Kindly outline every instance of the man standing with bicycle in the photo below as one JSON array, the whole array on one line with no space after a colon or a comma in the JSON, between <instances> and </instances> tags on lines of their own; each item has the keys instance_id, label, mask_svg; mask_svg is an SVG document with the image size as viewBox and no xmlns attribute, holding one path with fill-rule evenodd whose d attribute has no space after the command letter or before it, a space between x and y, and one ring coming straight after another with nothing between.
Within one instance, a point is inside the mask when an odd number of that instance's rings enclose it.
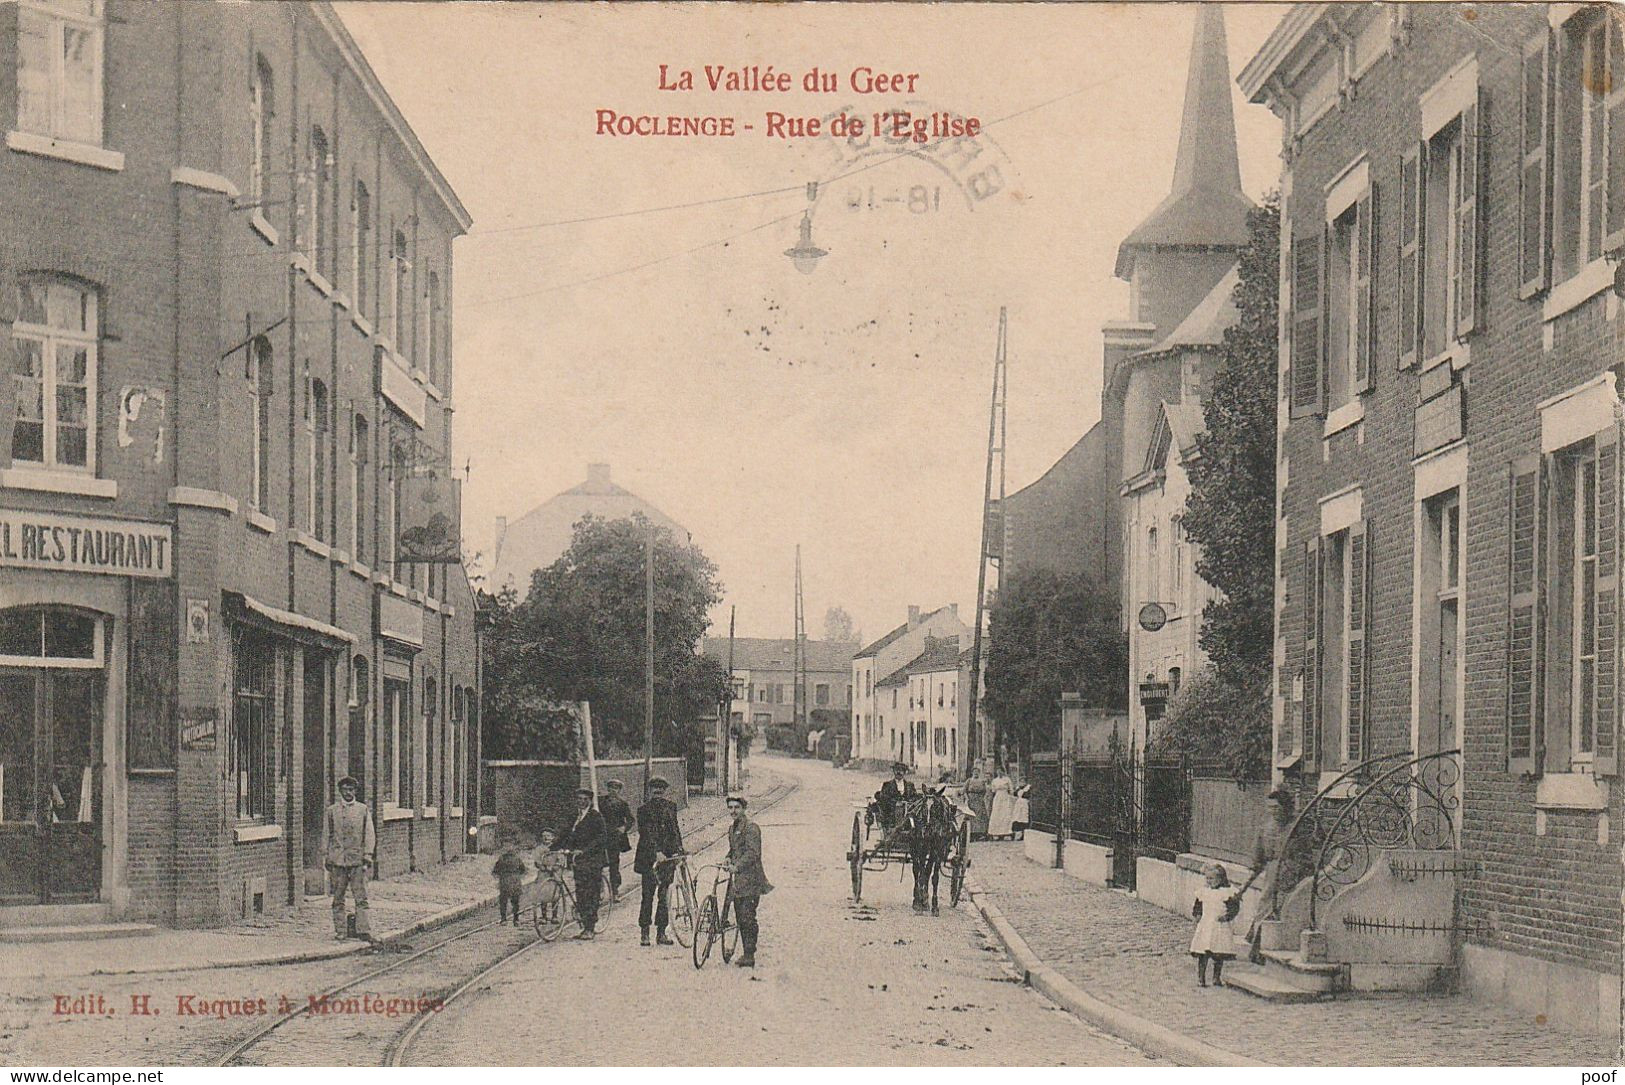
<instances>
[{"instance_id":1,"label":"man standing with bicycle","mask_svg":"<svg viewBox=\"0 0 1625 1085\"><path fill-rule=\"evenodd\" d=\"M743 954L737 963L740 967L753 968L759 932L757 913L760 897L773 888L765 876L762 859L762 844L760 828L748 818L746 797L732 794L726 801L733 820L729 830L729 854L725 866L733 874L727 898L732 905L743 948Z\"/></svg>"},{"instance_id":2,"label":"man standing with bicycle","mask_svg":"<svg viewBox=\"0 0 1625 1085\"><path fill-rule=\"evenodd\" d=\"M667 934L669 919L669 893L676 865L668 860L683 851L683 842L675 805L665 797L669 783L656 775L648 783L649 796L637 811L638 840L634 860L634 871L642 876L642 894L639 915L642 947L650 945L651 918L655 922L660 946L674 944Z\"/></svg>"},{"instance_id":3,"label":"man standing with bicycle","mask_svg":"<svg viewBox=\"0 0 1625 1085\"><path fill-rule=\"evenodd\" d=\"M583 930L576 937L583 940L593 940L599 910L607 834L603 818L593 806L594 793L588 788L579 788L576 793L578 813L572 825L561 834L551 847L553 851L567 850L573 853L573 869L577 909Z\"/></svg>"}]
</instances>

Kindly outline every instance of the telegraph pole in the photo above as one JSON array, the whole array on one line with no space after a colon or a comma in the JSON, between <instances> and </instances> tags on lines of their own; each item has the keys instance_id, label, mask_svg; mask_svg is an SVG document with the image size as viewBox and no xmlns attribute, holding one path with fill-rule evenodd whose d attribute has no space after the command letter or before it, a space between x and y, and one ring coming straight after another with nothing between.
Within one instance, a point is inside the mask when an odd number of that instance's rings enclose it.
<instances>
[{"instance_id":1,"label":"telegraph pole","mask_svg":"<svg viewBox=\"0 0 1625 1085\"><path fill-rule=\"evenodd\" d=\"M652 775L652 768L654 737L654 697L655 681L654 622L655 618L654 587L654 526L651 522L645 531L645 600L646 606L645 673L644 786L646 791Z\"/></svg>"},{"instance_id":2,"label":"telegraph pole","mask_svg":"<svg viewBox=\"0 0 1625 1085\"><path fill-rule=\"evenodd\" d=\"M798 543L795 553L795 601L794 698L793 711L798 730L806 727L806 654L805 643L806 637L804 604L801 565L801 549Z\"/></svg>"},{"instance_id":3,"label":"telegraph pole","mask_svg":"<svg viewBox=\"0 0 1625 1085\"><path fill-rule=\"evenodd\" d=\"M979 706L983 672L983 649L989 565L993 566L996 575L1002 563L1004 547L1005 451L1006 438L1005 409L1007 388L1006 351L1007 320L1006 309L1002 306L1000 310L990 409L978 582L969 692L969 753L974 760L982 750ZM997 729L993 727L989 749L998 750ZM993 496L995 460L997 460L998 497Z\"/></svg>"}]
</instances>

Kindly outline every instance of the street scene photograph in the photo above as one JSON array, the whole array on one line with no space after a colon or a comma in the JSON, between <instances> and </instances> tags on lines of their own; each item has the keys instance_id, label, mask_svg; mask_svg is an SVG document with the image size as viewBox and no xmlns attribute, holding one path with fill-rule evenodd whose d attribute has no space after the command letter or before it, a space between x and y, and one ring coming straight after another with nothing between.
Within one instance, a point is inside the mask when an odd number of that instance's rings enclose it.
<instances>
[{"instance_id":1,"label":"street scene photograph","mask_svg":"<svg viewBox=\"0 0 1625 1085\"><path fill-rule=\"evenodd\" d=\"M0 0L0 1059L16 1082L138 1082L239 1067L862 1067L866 1077L926 1068L1471 1067L1570 1068L1603 1085L1625 1060L1625 661L1621 660L1625 390L1625 15L1610 3L837 3L314 0Z\"/></svg>"}]
</instances>

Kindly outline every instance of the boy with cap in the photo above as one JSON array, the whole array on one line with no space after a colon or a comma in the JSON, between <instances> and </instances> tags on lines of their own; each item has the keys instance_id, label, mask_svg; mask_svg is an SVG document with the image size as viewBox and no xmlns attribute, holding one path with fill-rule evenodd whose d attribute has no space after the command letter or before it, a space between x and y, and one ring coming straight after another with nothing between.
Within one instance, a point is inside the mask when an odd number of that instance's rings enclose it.
<instances>
[{"instance_id":1,"label":"boy with cap","mask_svg":"<svg viewBox=\"0 0 1625 1085\"><path fill-rule=\"evenodd\" d=\"M332 913L336 940L347 938L345 895L348 889L355 903L357 935L367 940L371 940L366 881L376 844L374 824L367 806L358 800L358 783L353 777L345 776L338 781L339 800L328 807L324 819L324 861L329 873L332 892Z\"/></svg>"},{"instance_id":2,"label":"boy with cap","mask_svg":"<svg viewBox=\"0 0 1625 1085\"><path fill-rule=\"evenodd\" d=\"M590 788L577 788L577 814L571 826L562 833L551 847L553 851L568 850L573 853L573 869L577 908L582 926L578 939L590 940L594 938L598 914L607 835L602 815L593 807L594 794Z\"/></svg>"},{"instance_id":3,"label":"boy with cap","mask_svg":"<svg viewBox=\"0 0 1625 1085\"><path fill-rule=\"evenodd\" d=\"M683 843L675 805L665 797L668 786L666 779L656 776L649 780L649 797L637 811L638 842L634 862L634 870L642 878L642 895L639 916L642 946L649 946L651 918L657 927L659 945L673 944L667 933L669 918L669 889L675 873L675 864L666 860L683 851Z\"/></svg>"},{"instance_id":4,"label":"boy with cap","mask_svg":"<svg viewBox=\"0 0 1625 1085\"><path fill-rule=\"evenodd\" d=\"M757 913L760 897L774 888L765 877L762 859L762 841L760 828L748 818L747 800L743 795L733 794L726 799L732 819L728 834L729 854L724 867L733 873L727 896L733 907L744 953L737 963L740 967L753 968L759 932Z\"/></svg>"}]
</instances>

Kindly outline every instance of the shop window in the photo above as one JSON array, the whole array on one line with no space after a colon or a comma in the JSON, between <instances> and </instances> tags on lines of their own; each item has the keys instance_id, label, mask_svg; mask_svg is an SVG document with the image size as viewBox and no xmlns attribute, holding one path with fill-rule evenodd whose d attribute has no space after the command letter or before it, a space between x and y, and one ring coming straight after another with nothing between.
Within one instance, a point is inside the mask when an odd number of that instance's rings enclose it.
<instances>
[{"instance_id":1,"label":"shop window","mask_svg":"<svg viewBox=\"0 0 1625 1085\"><path fill-rule=\"evenodd\" d=\"M102 142L104 17L101 0L24 0L18 5L17 80L17 125L20 130L66 141L99 146Z\"/></svg>"},{"instance_id":2,"label":"shop window","mask_svg":"<svg viewBox=\"0 0 1625 1085\"><path fill-rule=\"evenodd\" d=\"M102 625L92 614L62 608L35 607L0 610L0 661L27 666L100 666L103 658Z\"/></svg>"},{"instance_id":3,"label":"shop window","mask_svg":"<svg viewBox=\"0 0 1625 1085\"><path fill-rule=\"evenodd\" d=\"M276 689L276 649L271 639L251 631L239 631L234 640L232 716L232 738L230 746L230 773L235 789L236 817L243 821L271 821L273 813L274 704Z\"/></svg>"},{"instance_id":4,"label":"shop window","mask_svg":"<svg viewBox=\"0 0 1625 1085\"><path fill-rule=\"evenodd\" d=\"M98 345L98 301L96 293L84 285L54 277L33 275L20 283L18 314L12 329L13 380L16 406L12 445L12 462L94 473L96 445L95 416L92 406L96 401Z\"/></svg>"}]
</instances>

